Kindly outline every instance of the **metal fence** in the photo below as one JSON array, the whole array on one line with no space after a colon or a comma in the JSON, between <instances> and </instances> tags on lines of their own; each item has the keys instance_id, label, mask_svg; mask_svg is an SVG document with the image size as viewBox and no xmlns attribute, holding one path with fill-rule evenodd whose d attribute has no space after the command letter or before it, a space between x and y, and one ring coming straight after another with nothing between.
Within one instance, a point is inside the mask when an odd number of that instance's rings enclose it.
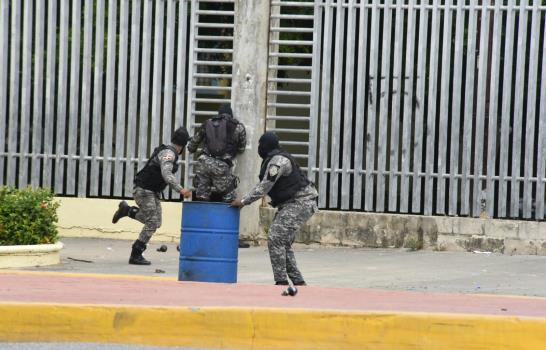
<instances>
[{"instance_id":1,"label":"metal fence","mask_svg":"<svg viewBox=\"0 0 546 350\"><path fill-rule=\"evenodd\" d=\"M283 146L292 151L319 187L321 208L469 216L544 218L546 163L546 8L544 1L332 0L285 1L271 0L270 39L266 126L280 134ZM131 197L133 175L159 142L167 142L172 130L182 124L191 130L231 98L231 68L235 2L231 0L131 0L85 0L15 1L0 1L0 185L52 187L58 194L97 197ZM181 172L187 183L191 181L191 158L186 154Z\"/></svg>"},{"instance_id":2,"label":"metal fence","mask_svg":"<svg viewBox=\"0 0 546 350\"><path fill-rule=\"evenodd\" d=\"M233 15L233 1L187 0L89 0L9 1L0 1L0 112L0 184L23 187L28 184L52 188L56 193L66 195L110 197L132 197L133 175L145 162L155 146L162 142L170 142L171 131L182 124L193 130L198 115L211 115L219 103L230 100L231 57L225 44L232 41ZM183 170L177 175L188 178L186 160L182 160ZM224 90L228 95L213 96Z\"/></svg>"},{"instance_id":3,"label":"metal fence","mask_svg":"<svg viewBox=\"0 0 546 350\"><path fill-rule=\"evenodd\" d=\"M298 154L320 189L320 207L372 211L472 216L544 218L546 146L546 60L545 47L546 7L542 1L403 1L311 0L307 1L272 1L269 102L268 120L275 121L288 119L305 121L308 135L303 139L296 136L303 126L295 124L281 128L278 122L268 124L268 128L282 132L285 146ZM298 63L292 67L276 65L276 57L286 57ZM284 82L283 94L290 94L289 99L279 99L276 83ZM287 104L295 93L305 96L297 106ZM296 118L286 110L304 110ZM310 71L303 75L286 70Z\"/></svg>"}]
</instances>

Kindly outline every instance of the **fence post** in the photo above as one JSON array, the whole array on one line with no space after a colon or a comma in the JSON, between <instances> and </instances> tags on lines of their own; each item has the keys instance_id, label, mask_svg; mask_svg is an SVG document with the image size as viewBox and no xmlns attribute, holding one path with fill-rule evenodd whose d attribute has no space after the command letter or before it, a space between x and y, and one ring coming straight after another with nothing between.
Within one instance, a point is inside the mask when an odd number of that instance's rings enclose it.
<instances>
[{"instance_id":1,"label":"fence post","mask_svg":"<svg viewBox=\"0 0 546 350\"><path fill-rule=\"evenodd\" d=\"M245 125L247 133L247 150L238 159L238 163L235 171L240 180L238 191L240 196L249 192L257 182L261 160L257 153L258 140L264 130L265 123L268 51L270 0L254 0L252 1L235 1L233 57L232 103L235 116ZM240 233L242 238L256 238L259 233L259 201L248 207L245 207L240 223Z\"/></svg>"}]
</instances>

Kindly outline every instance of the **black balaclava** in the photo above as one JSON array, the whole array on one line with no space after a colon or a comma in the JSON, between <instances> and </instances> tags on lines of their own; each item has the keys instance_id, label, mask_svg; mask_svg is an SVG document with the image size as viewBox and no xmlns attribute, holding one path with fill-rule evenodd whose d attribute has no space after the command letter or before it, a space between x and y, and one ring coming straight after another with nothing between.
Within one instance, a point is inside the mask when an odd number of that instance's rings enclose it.
<instances>
[{"instance_id":1,"label":"black balaclava","mask_svg":"<svg viewBox=\"0 0 546 350\"><path fill-rule=\"evenodd\" d=\"M268 154L274 150L279 148L279 139L277 135L273 132L266 132L260 137L259 142L258 152L261 158L264 159L268 156Z\"/></svg>"},{"instance_id":2,"label":"black balaclava","mask_svg":"<svg viewBox=\"0 0 546 350\"><path fill-rule=\"evenodd\" d=\"M182 147L182 149L185 147L189 139L189 135L185 127L179 127L173 134L171 140L172 143L174 144ZM180 154L183 151L181 150Z\"/></svg>"}]
</instances>

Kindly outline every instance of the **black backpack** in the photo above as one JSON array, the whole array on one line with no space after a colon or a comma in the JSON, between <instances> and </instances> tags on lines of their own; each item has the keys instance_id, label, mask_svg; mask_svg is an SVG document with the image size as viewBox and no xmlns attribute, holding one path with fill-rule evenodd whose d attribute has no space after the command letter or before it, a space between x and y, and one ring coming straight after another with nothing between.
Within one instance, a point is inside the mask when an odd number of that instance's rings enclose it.
<instances>
[{"instance_id":1,"label":"black backpack","mask_svg":"<svg viewBox=\"0 0 546 350\"><path fill-rule=\"evenodd\" d=\"M234 134L238 121L231 117L232 116L222 114L207 120L204 126L206 147L211 156L218 157L228 154L235 157L237 149L234 138Z\"/></svg>"}]
</instances>

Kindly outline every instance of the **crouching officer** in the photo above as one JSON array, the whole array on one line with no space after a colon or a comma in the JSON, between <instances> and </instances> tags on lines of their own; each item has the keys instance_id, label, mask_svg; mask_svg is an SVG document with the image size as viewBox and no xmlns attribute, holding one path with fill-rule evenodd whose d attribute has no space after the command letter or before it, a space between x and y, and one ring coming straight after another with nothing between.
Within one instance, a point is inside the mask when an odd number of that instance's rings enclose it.
<instances>
[{"instance_id":1,"label":"crouching officer","mask_svg":"<svg viewBox=\"0 0 546 350\"><path fill-rule=\"evenodd\" d=\"M287 275L294 285L306 285L305 281L297 266L292 246L297 232L318 209L316 201L318 194L314 186L302 171L293 157L279 146L279 140L276 134L272 132L266 132L259 140L258 153L263 160L259 177L260 182L245 196L232 202L231 206L240 208L261 198L267 194L272 199L271 206L279 208L269 229L268 248L276 285L288 285Z\"/></svg>"},{"instance_id":2,"label":"crouching officer","mask_svg":"<svg viewBox=\"0 0 546 350\"><path fill-rule=\"evenodd\" d=\"M246 146L246 131L244 125L234 118L231 106L227 104L220 107L217 115L205 121L190 140L187 148L190 153L195 153L201 145L202 152L195 167L195 199L199 201L210 201L215 198L228 204L236 198L237 179L232 173L235 157L244 151Z\"/></svg>"},{"instance_id":3,"label":"crouching officer","mask_svg":"<svg viewBox=\"0 0 546 350\"><path fill-rule=\"evenodd\" d=\"M191 191L182 187L177 181L174 175L178 169L177 161L179 156L183 151L189 138L188 132L183 126L176 130L172 136L170 145L162 145L155 148L147 163L136 175L134 181L134 189L133 196L137 206L129 206L126 201L120 202L118 210L114 214L112 222L117 223L120 218L127 216L144 224L144 226L137 240L133 243L130 257L129 264L142 265L151 265L150 261L146 260L142 255L146 248L147 244L157 229L161 226L162 220L162 215L160 197L161 192L169 185L173 191L179 192L185 198L191 197Z\"/></svg>"}]
</instances>

